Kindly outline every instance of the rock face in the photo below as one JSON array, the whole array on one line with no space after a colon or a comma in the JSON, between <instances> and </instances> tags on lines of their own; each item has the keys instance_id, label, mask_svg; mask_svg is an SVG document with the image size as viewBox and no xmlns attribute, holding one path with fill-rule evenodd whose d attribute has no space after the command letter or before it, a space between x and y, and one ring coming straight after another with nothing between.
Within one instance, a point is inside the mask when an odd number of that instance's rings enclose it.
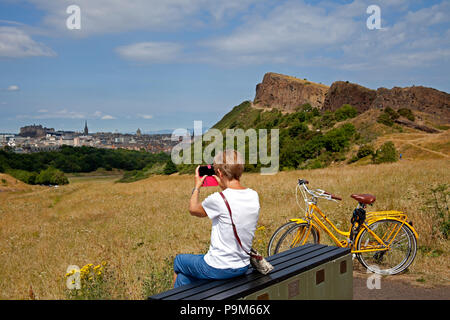
<instances>
[{"instance_id":1,"label":"rock face","mask_svg":"<svg viewBox=\"0 0 450 320\"><path fill-rule=\"evenodd\" d=\"M276 73L266 73L262 82L256 86L256 95L253 103L255 107L269 107L291 112L303 104L308 103L312 106L327 110L334 111L344 104L349 104L355 107L360 114L370 109L390 107L394 109L404 108L424 112L432 116L437 122L450 123L450 94L431 88L416 86L403 88L395 87L391 89L381 88L374 90L346 81L336 81L330 87L323 85Z\"/></svg>"},{"instance_id":2,"label":"rock face","mask_svg":"<svg viewBox=\"0 0 450 320\"><path fill-rule=\"evenodd\" d=\"M262 82L256 86L256 95L253 103L256 106L277 108L286 111L294 111L295 108L307 103L314 107L322 107L325 97L325 95L328 90L328 86L311 82L288 76L274 73L266 73Z\"/></svg>"},{"instance_id":3,"label":"rock face","mask_svg":"<svg viewBox=\"0 0 450 320\"><path fill-rule=\"evenodd\" d=\"M329 89L324 100L323 109L327 110L334 111L339 108L344 104L349 104L353 106L361 113L371 108L371 106L377 95L376 91L364 87L357 84L341 81L335 81Z\"/></svg>"},{"instance_id":4,"label":"rock face","mask_svg":"<svg viewBox=\"0 0 450 320\"><path fill-rule=\"evenodd\" d=\"M381 88L377 89L377 96L371 105L374 107L390 107L394 109L403 108L407 108L427 113L444 122L450 121L450 94L431 88L420 86L416 86L410 87L403 88L395 87L391 89Z\"/></svg>"},{"instance_id":5,"label":"rock face","mask_svg":"<svg viewBox=\"0 0 450 320\"><path fill-rule=\"evenodd\" d=\"M345 104L350 104L356 108L361 113L372 108L383 108L390 107L394 109L405 108L428 113L441 122L446 122L450 121L450 94L431 88L419 86L409 87L403 88L395 87L391 89L381 88L373 90L351 83L339 81L333 83L326 95L323 107L323 109L333 111Z\"/></svg>"}]
</instances>

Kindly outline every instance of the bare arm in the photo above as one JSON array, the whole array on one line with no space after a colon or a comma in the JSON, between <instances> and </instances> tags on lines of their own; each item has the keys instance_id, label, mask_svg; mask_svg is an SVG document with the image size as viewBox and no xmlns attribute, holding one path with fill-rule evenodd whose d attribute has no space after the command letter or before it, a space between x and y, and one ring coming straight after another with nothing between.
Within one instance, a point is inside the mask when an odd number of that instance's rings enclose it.
<instances>
[{"instance_id":1,"label":"bare arm","mask_svg":"<svg viewBox=\"0 0 450 320\"><path fill-rule=\"evenodd\" d=\"M189 204L189 211L191 215L199 217L206 217L207 215L199 199L200 188L203 182L206 178L206 176L200 177L199 178L198 171L199 167L196 168L195 177L195 186L192 193Z\"/></svg>"}]
</instances>

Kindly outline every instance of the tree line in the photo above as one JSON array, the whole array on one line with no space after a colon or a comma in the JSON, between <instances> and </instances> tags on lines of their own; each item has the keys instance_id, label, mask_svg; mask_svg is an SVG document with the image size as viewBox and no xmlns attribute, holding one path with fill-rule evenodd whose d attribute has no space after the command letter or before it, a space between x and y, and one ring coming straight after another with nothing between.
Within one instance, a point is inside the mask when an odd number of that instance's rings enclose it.
<instances>
[{"instance_id":1,"label":"tree line","mask_svg":"<svg viewBox=\"0 0 450 320\"><path fill-rule=\"evenodd\" d=\"M147 166L157 163L165 163L170 159L170 155L162 152L154 154L143 151L136 151L120 149L103 149L85 146L79 147L63 146L55 151L20 154L14 152L9 148L0 149L0 172L5 172L28 184L62 184L69 183L63 173L72 173L91 172L101 168L108 170L117 169L129 171L134 170L140 170Z\"/></svg>"}]
</instances>

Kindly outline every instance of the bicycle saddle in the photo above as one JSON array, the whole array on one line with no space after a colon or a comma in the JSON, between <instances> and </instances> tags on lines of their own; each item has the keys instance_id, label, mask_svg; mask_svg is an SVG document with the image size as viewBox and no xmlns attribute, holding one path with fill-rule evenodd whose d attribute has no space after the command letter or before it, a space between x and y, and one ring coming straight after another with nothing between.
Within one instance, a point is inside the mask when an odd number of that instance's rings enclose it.
<instances>
[{"instance_id":1,"label":"bicycle saddle","mask_svg":"<svg viewBox=\"0 0 450 320\"><path fill-rule=\"evenodd\" d=\"M375 203L376 198L374 195L368 194L352 194L351 197L356 200L360 203L367 204L372 204L374 201Z\"/></svg>"}]
</instances>

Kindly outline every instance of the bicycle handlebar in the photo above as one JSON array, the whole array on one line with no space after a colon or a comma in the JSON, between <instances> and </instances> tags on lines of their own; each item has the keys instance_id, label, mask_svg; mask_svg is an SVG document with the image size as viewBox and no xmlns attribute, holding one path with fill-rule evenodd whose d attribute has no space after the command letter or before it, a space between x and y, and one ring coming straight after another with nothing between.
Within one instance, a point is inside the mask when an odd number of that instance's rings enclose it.
<instances>
[{"instance_id":1,"label":"bicycle handlebar","mask_svg":"<svg viewBox=\"0 0 450 320\"><path fill-rule=\"evenodd\" d=\"M320 189L312 190L308 189L306 185L307 184L309 184L308 180L300 179L298 181L298 185L301 186L303 186L304 190L312 196L318 198L322 198L328 200L337 200L341 201L343 199L342 198L338 196L325 191Z\"/></svg>"},{"instance_id":2,"label":"bicycle handlebar","mask_svg":"<svg viewBox=\"0 0 450 320\"><path fill-rule=\"evenodd\" d=\"M342 198L333 194L329 193L325 191L324 192L325 194L330 195L332 199L338 200L341 201L342 199Z\"/></svg>"}]
</instances>

